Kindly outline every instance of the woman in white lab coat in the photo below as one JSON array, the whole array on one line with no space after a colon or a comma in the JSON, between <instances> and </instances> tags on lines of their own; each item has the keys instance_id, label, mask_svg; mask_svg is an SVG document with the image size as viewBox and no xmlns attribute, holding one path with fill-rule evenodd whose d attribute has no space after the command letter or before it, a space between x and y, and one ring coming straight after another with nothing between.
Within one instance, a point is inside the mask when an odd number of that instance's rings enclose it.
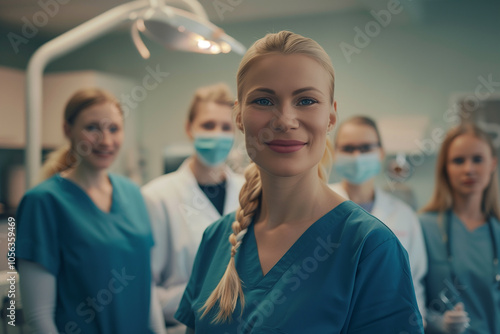
<instances>
[{"instance_id":1,"label":"woman in white lab coat","mask_svg":"<svg viewBox=\"0 0 500 334\"><path fill-rule=\"evenodd\" d=\"M353 201L387 225L394 233L408 252L413 281L419 309L423 317L425 312L425 305L423 279L427 271L427 255L421 227L416 214L407 204L374 185L374 177L380 172L384 153L381 143L381 138L376 124L372 119L362 116L355 116L342 123L337 131L335 143L334 170L342 179L340 183L332 184L331 188L342 196Z\"/></svg>"},{"instance_id":2,"label":"woman in white lab coat","mask_svg":"<svg viewBox=\"0 0 500 334\"><path fill-rule=\"evenodd\" d=\"M158 177L144 186L142 191L145 198L153 227L155 242L152 257L152 268L157 292L164 314L167 327L179 324L173 317L190 276L193 262L205 228L222 216L237 209L239 192L245 178L232 172L225 162L234 141L234 129L232 117L232 108L234 103L228 87L222 83L198 89L194 94L185 128L187 134L195 147L195 154L186 160L177 171Z\"/></svg>"}]
</instances>

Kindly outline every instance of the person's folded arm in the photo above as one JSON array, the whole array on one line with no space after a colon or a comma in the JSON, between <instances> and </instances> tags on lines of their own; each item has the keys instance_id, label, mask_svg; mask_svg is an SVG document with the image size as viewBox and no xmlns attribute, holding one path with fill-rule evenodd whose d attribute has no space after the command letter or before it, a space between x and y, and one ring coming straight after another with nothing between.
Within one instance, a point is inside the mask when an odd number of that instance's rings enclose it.
<instances>
[{"instance_id":1,"label":"person's folded arm","mask_svg":"<svg viewBox=\"0 0 500 334\"><path fill-rule=\"evenodd\" d=\"M445 311L443 314L437 312L433 310L427 310L427 321L428 325L426 329L426 333L433 334L459 334L465 332L469 325L470 319L467 312L464 309L463 303L458 303L454 309Z\"/></svg>"},{"instance_id":2,"label":"person's folded arm","mask_svg":"<svg viewBox=\"0 0 500 334\"><path fill-rule=\"evenodd\" d=\"M188 283L181 283L181 284L170 286L167 288L160 286L155 287L157 296L162 309L164 318L167 323L174 324L179 322L174 318L174 315L177 310L187 284Z\"/></svg>"}]
</instances>

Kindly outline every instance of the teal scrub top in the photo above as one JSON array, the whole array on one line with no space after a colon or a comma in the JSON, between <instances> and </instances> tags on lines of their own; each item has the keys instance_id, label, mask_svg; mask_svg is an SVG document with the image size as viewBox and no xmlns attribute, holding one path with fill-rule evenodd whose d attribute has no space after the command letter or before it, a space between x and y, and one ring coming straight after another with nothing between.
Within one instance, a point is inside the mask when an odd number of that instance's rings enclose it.
<instances>
[{"instance_id":1,"label":"teal scrub top","mask_svg":"<svg viewBox=\"0 0 500 334\"><path fill-rule=\"evenodd\" d=\"M61 333L118 334L127 334L152 333L149 329L149 314L151 286L150 253L153 241L149 219L145 204L138 187L123 177L115 175L108 175L113 187L111 209L109 213L103 212L77 184L57 174L26 193L21 202L17 214L16 258L34 262L39 264L56 277L57 283L57 294L55 316L55 323Z\"/></svg>"},{"instance_id":2,"label":"teal scrub top","mask_svg":"<svg viewBox=\"0 0 500 334\"><path fill-rule=\"evenodd\" d=\"M470 334L485 334L500 333L500 286L494 280L495 274L493 262L493 247L488 226L484 225L470 232L455 214L451 213L451 237L452 261L448 263L446 245L444 241L446 212L441 215L431 211L420 216L424 235L426 241L428 258L428 273L425 279L428 309L441 314L459 302L463 302L470 319L470 327L463 333ZM496 219L491 217L496 244L500 246L500 222ZM438 329L433 330L431 317L429 323L429 333L441 333ZM452 277L452 269L456 277ZM496 256L500 257L500 251Z\"/></svg>"},{"instance_id":3,"label":"teal scrub top","mask_svg":"<svg viewBox=\"0 0 500 334\"><path fill-rule=\"evenodd\" d=\"M211 310L206 317L200 319L200 309L216 286L224 273L230 258L230 244L227 237L232 233L231 226L236 214L227 215L206 229L197 254L191 277L176 314L177 319L199 333L359 333L423 333L422 324L415 297L407 254L395 235L383 224L351 201L345 201L310 226L269 272L263 276L260 264L254 230L251 224L235 257L236 267L243 284L245 303L242 316L239 303L233 315L233 322L218 324L210 323L217 309Z\"/></svg>"}]
</instances>

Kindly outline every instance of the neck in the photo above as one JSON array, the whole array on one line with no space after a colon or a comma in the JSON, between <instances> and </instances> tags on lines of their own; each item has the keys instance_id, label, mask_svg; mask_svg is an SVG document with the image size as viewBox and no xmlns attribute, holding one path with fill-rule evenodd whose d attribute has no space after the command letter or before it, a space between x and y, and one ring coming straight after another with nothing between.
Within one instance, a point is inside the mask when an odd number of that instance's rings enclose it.
<instances>
[{"instance_id":1,"label":"neck","mask_svg":"<svg viewBox=\"0 0 500 334\"><path fill-rule=\"evenodd\" d=\"M262 190L262 197L261 208L258 217L258 221L265 221L268 227L272 228L282 224L299 224L317 220L327 212L327 207L331 210L334 206L331 195L333 192L318 178L316 169L304 175L289 177L276 177L268 174L261 170Z\"/></svg>"},{"instance_id":2,"label":"neck","mask_svg":"<svg viewBox=\"0 0 500 334\"><path fill-rule=\"evenodd\" d=\"M454 195L453 200L453 211L469 229L473 229L484 224L486 218L481 210L482 194L467 195L469 196Z\"/></svg>"},{"instance_id":3,"label":"neck","mask_svg":"<svg viewBox=\"0 0 500 334\"><path fill-rule=\"evenodd\" d=\"M367 203L373 201L375 192L374 184L374 180L370 178L370 180L358 185L359 184L353 184L349 183L345 180L342 181L342 185L343 189L348 193L349 199L358 204L363 203Z\"/></svg>"},{"instance_id":4,"label":"neck","mask_svg":"<svg viewBox=\"0 0 500 334\"><path fill-rule=\"evenodd\" d=\"M96 188L102 188L110 184L107 170L99 170L87 168L81 164L75 168L62 173L62 176L66 177L70 179L85 189Z\"/></svg>"},{"instance_id":5,"label":"neck","mask_svg":"<svg viewBox=\"0 0 500 334\"><path fill-rule=\"evenodd\" d=\"M198 183L205 185L212 184L216 184L220 183L224 181L226 177L225 172L225 168L224 164L214 167L209 167L200 162L196 155L192 159L189 165L194 176Z\"/></svg>"}]
</instances>

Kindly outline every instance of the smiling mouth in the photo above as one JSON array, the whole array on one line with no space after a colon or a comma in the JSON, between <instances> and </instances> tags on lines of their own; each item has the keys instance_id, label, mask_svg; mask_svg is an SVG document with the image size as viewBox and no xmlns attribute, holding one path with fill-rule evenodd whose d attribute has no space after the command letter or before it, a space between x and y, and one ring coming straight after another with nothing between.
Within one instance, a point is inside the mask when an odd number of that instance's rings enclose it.
<instances>
[{"instance_id":1,"label":"smiling mouth","mask_svg":"<svg viewBox=\"0 0 500 334\"><path fill-rule=\"evenodd\" d=\"M293 140L274 140L270 142L265 143L267 144L270 149L278 153L290 153L298 151L303 148L306 144L305 142Z\"/></svg>"},{"instance_id":2,"label":"smiling mouth","mask_svg":"<svg viewBox=\"0 0 500 334\"><path fill-rule=\"evenodd\" d=\"M110 151L93 150L92 152L93 154L98 156L101 157L109 157L114 155L114 152Z\"/></svg>"}]
</instances>

